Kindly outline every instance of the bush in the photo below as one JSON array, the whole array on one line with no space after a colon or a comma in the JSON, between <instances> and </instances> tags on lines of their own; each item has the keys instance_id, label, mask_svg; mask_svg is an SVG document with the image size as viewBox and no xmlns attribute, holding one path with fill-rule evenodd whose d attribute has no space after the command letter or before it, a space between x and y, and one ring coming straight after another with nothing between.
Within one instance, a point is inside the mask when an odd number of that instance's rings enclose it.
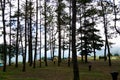
<instances>
[{"instance_id":1,"label":"bush","mask_svg":"<svg viewBox=\"0 0 120 80\"><path fill-rule=\"evenodd\" d=\"M117 53L115 53L114 56L119 56L119 54Z\"/></svg>"},{"instance_id":2,"label":"bush","mask_svg":"<svg viewBox=\"0 0 120 80\"><path fill-rule=\"evenodd\" d=\"M113 56L111 52L110 55L111 56ZM106 55L109 56L109 54Z\"/></svg>"}]
</instances>

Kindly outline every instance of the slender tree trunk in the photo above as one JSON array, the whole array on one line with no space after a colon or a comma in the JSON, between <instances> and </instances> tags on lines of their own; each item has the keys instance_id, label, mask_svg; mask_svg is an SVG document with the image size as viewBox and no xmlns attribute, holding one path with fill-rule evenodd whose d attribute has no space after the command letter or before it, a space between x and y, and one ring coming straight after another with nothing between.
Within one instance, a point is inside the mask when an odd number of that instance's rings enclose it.
<instances>
[{"instance_id":1,"label":"slender tree trunk","mask_svg":"<svg viewBox=\"0 0 120 80\"><path fill-rule=\"evenodd\" d=\"M50 49L51 59L52 61L53 56L53 54L52 51L53 53L52 48L51 38L50 41Z\"/></svg>"},{"instance_id":2,"label":"slender tree trunk","mask_svg":"<svg viewBox=\"0 0 120 80\"><path fill-rule=\"evenodd\" d=\"M61 4L61 0L58 0L58 31L59 43L59 47L58 52L59 50L58 55L58 66L60 66L61 60L61 23L60 19L61 13L61 7L60 9Z\"/></svg>"},{"instance_id":3,"label":"slender tree trunk","mask_svg":"<svg viewBox=\"0 0 120 80\"><path fill-rule=\"evenodd\" d=\"M116 9L115 0L113 0L114 7L113 5L114 11L114 15L115 21L114 19L114 24L115 30L118 31L116 32L120 34L120 32L117 28L116 24L117 16Z\"/></svg>"},{"instance_id":4,"label":"slender tree trunk","mask_svg":"<svg viewBox=\"0 0 120 80\"><path fill-rule=\"evenodd\" d=\"M33 68L37 67L36 66L36 61L37 51L37 47L38 39L37 41L38 37L37 39L38 35L38 0L36 0L36 36L35 40L36 38L35 46L35 50L34 59L34 63Z\"/></svg>"},{"instance_id":5,"label":"slender tree trunk","mask_svg":"<svg viewBox=\"0 0 120 80\"><path fill-rule=\"evenodd\" d=\"M41 44L42 46L41 41L42 43L41 38L41 31L42 33L41 26L41 0L40 0L39 4L40 2L40 52L39 57L40 63L39 64L41 68Z\"/></svg>"},{"instance_id":6,"label":"slender tree trunk","mask_svg":"<svg viewBox=\"0 0 120 80\"><path fill-rule=\"evenodd\" d=\"M96 56L95 45L95 40L93 40L93 50L94 58L94 62L96 60ZM95 32L93 30L93 38L95 36ZM92 18L92 22L94 22L94 15ZM93 24L93 28L94 30L94 26Z\"/></svg>"},{"instance_id":7,"label":"slender tree trunk","mask_svg":"<svg viewBox=\"0 0 120 80\"><path fill-rule=\"evenodd\" d=\"M19 43L21 47L22 55L23 56L25 56L23 49L24 48L23 45L23 41L22 37L23 39L21 27L20 29L20 43ZM24 34L24 33L23 32L23 34ZM23 70L22 69L22 71L23 71Z\"/></svg>"},{"instance_id":8,"label":"slender tree trunk","mask_svg":"<svg viewBox=\"0 0 120 80\"><path fill-rule=\"evenodd\" d=\"M20 26L19 15L20 15L19 12L20 14L19 9L20 11L19 7L20 1L18 0L18 5L17 3L18 9L17 13L18 11L17 15L18 13L17 20L17 33L16 37L17 35L16 44L16 60L15 67L18 67L18 60L19 48L18 50L19 46L18 43L19 45L18 41L19 43L19 30Z\"/></svg>"},{"instance_id":9,"label":"slender tree trunk","mask_svg":"<svg viewBox=\"0 0 120 80\"><path fill-rule=\"evenodd\" d=\"M107 32L107 26L105 27L104 25L105 31L105 38L106 46L108 50L108 54L109 66L113 65L111 63L111 57L110 53L111 55L110 50L108 41Z\"/></svg>"},{"instance_id":10,"label":"slender tree trunk","mask_svg":"<svg viewBox=\"0 0 120 80\"><path fill-rule=\"evenodd\" d=\"M94 55L94 62L96 59L96 52L94 47L93 51ZM94 43L94 42L93 41L93 43Z\"/></svg>"},{"instance_id":11,"label":"slender tree trunk","mask_svg":"<svg viewBox=\"0 0 120 80\"><path fill-rule=\"evenodd\" d=\"M55 52L55 36L52 38L54 39L53 44L53 61L55 56L55 54L54 56Z\"/></svg>"},{"instance_id":12,"label":"slender tree trunk","mask_svg":"<svg viewBox=\"0 0 120 80\"><path fill-rule=\"evenodd\" d=\"M107 18L106 19L106 24L105 25L107 26L104 26L105 32L105 37L106 47L108 50L108 56L109 66L113 65L111 63L111 54L109 44L108 40L108 36L106 35L108 35L107 22ZM104 21L105 19L105 15L102 17L104 17ZM107 13L106 15L107 17Z\"/></svg>"},{"instance_id":13,"label":"slender tree trunk","mask_svg":"<svg viewBox=\"0 0 120 80\"><path fill-rule=\"evenodd\" d=\"M88 55L87 48L87 39L85 39L85 63L89 62L88 61L87 56Z\"/></svg>"},{"instance_id":14,"label":"slender tree trunk","mask_svg":"<svg viewBox=\"0 0 120 80\"><path fill-rule=\"evenodd\" d=\"M2 0L1 3L2 12L2 16L3 28L3 34L4 32L3 37L4 45L3 50L3 54L4 52L3 57L3 72L6 72L6 52L7 54L6 49L6 33L5 20L5 0Z\"/></svg>"},{"instance_id":15,"label":"slender tree trunk","mask_svg":"<svg viewBox=\"0 0 120 80\"><path fill-rule=\"evenodd\" d=\"M81 61L83 62L84 61L83 56L84 58L84 55L82 51L83 51L82 44L83 46L82 42L83 44L83 40L81 39ZM81 37L82 39L82 32L81 33ZM82 30L82 26L81 29Z\"/></svg>"},{"instance_id":16,"label":"slender tree trunk","mask_svg":"<svg viewBox=\"0 0 120 80\"><path fill-rule=\"evenodd\" d=\"M29 48L30 60L30 64L28 65L32 66L33 62L33 57L32 50L33 52L32 47L32 1L30 0L30 9L31 7L30 12L30 40L29 44L30 50Z\"/></svg>"},{"instance_id":17,"label":"slender tree trunk","mask_svg":"<svg viewBox=\"0 0 120 80\"><path fill-rule=\"evenodd\" d=\"M77 59L76 46L76 11L77 13L76 8L76 0L72 0L72 14L73 12L72 17L72 49L73 63L73 72L74 76L73 80L80 80L79 77L79 71Z\"/></svg>"},{"instance_id":18,"label":"slender tree trunk","mask_svg":"<svg viewBox=\"0 0 120 80\"><path fill-rule=\"evenodd\" d=\"M70 67L70 51L71 53L70 48L70 44L69 42L69 47L68 58L68 67Z\"/></svg>"},{"instance_id":19,"label":"slender tree trunk","mask_svg":"<svg viewBox=\"0 0 120 80\"><path fill-rule=\"evenodd\" d=\"M52 53L51 51L52 55L52 62L54 59L54 37L53 33L54 27L52 25Z\"/></svg>"},{"instance_id":20,"label":"slender tree trunk","mask_svg":"<svg viewBox=\"0 0 120 80\"><path fill-rule=\"evenodd\" d=\"M44 0L44 12L45 20L44 24L45 30L45 61L44 59L45 63L45 66L48 66L47 61L47 28L46 17L47 19L46 12L46 8L47 4L46 6L46 0Z\"/></svg>"},{"instance_id":21,"label":"slender tree trunk","mask_svg":"<svg viewBox=\"0 0 120 80\"><path fill-rule=\"evenodd\" d=\"M82 28L81 23L82 25L81 16L82 18L81 13L82 11L80 9L80 19L79 17L80 21L80 25L81 35L80 34L81 38L81 60L83 63L83 56L84 56L82 52L83 51L82 44L83 40L82 39Z\"/></svg>"},{"instance_id":22,"label":"slender tree trunk","mask_svg":"<svg viewBox=\"0 0 120 80\"><path fill-rule=\"evenodd\" d=\"M83 50L85 57L85 63L89 62L88 61L87 56L88 55L87 48L87 39L85 39L84 42L85 46L84 44L85 48L84 52ZM84 12L83 10L84 14L84 26L87 27L85 20L86 22L86 1L84 4ZM86 34L83 36L86 38L85 36L89 33L87 31Z\"/></svg>"},{"instance_id":23,"label":"slender tree trunk","mask_svg":"<svg viewBox=\"0 0 120 80\"><path fill-rule=\"evenodd\" d=\"M108 60L107 59L107 57L106 50L107 50L106 46L106 42L105 43L104 55L104 58L105 56L104 61Z\"/></svg>"},{"instance_id":24,"label":"slender tree trunk","mask_svg":"<svg viewBox=\"0 0 120 80\"><path fill-rule=\"evenodd\" d=\"M64 39L65 35L64 37L65 33L65 32L64 30L63 37L63 61L64 59L65 55L64 57L65 53L65 43Z\"/></svg>"},{"instance_id":25,"label":"slender tree trunk","mask_svg":"<svg viewBox=\"0 0 120 80\"><path fill-rule=\"evenodd\" d=\"M108 40L107 33L108 35L107 29L107 25L105 15L104 7L102 2L104 1L102 0L101 3L102 4L101 7L102 5L103 15L104 26L105 38L106 46L108 49L108 56L109 62L109 66L111 66L110 51Z\"/></svg>"},{"instance_id":26,"label":"slender tree trunk","mask_svg":"<svg viewBox=\"0 0 120 80\"><path fill-rule=\"evenodd\" d=\"M10 23L9 27L10 25L10 32L9 39L10 37L9 44L10 44L9 51L9 66L11 66L11 0L9 2L10 10L10 14L9 15L10 21L9 19Z\"/></svg>"},{"instance_id":27,"label":"slender tree trunk","mask_svg":"<svg viewBox=\"0 0 120 80\"><path fill-rule=\"evenodd\" d=\"M70 5L69 6L69 13L70 17L69 24L69 45L68 58L68 67L70 67L70 58L71 46L71 0L69 0Z\"/></svg>"},{"instance_id":28,"label":"slender tree trunk","mask_svg":"<svg viewBox=\"0 0 120 80\"><path fill-rule=\"evenodd\" d=\"M28 25L27 23L28 29L28 36L27 34L28 38L28 63L30 63L30 22L28 18ZM30 17L30 16L29 15L29 17Z\"/></svg>"},{"instance_id":29,"label":"slender tree trunk","mask_svg":"<svg viewBox=\"0 0 120 80\"><path fill-rule=\"evenodd\" d=\"M27 7L28 1L26 0L25 15L25 51L23 53L23 67L22 71L25 72L26 70L26 59L27 47Z\"/></svg>"},{"instance_id":30,"label":"slender tree trunk","mask_svg":"<svg viewBox=\"0 0 120 80\"><path fill-rule=\"evenodd\" d=\"M52 51L53 53L52 48L52 31L50 27L51 27L49 24L49 28L50 32L49 35L49 39L50 43L49 41L50 51L51 59L52 61L53 55Z\"/></svg>"}]
</instances>

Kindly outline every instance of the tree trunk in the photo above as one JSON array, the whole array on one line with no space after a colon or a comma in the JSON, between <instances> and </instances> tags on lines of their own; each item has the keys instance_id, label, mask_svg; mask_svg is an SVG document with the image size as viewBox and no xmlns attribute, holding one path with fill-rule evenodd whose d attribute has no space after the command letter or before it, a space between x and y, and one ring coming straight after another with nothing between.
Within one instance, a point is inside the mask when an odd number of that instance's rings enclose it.
<instances>
[{"instance_id":1,"label":"tree trunk","mask_svg":"<svg viewBox=\"0 0 120 80\"><path fill-rule=\"evenodd\" d=\"M30 9L31 7L30 12L30 35L29 48L30 48L29 51L30 62L29 66L32 66L33 62L33 57L32 50L33 52L32 47L32 1L30 0Z\"/></svg>"},{"instance_id":2,"label":"tree trunk","mask_svg":"<svg viewBox=\"0 0 120 80\"><path fill-rule=\"evenodd\" d=\"M104 58L105 56L104 61L108 60L107 59L107 57L106 50L107 50L106 46L106 42L105 43L104 55Z\"/></svg>"},{"instance_id":3,"label":"tree trunk","mask_svg":"<svg viewBox=\"0 0 120 80\"><path fill-rule=\"evenodd\" d=\"M4 42L3 53L4 53L3 56L3 72L6 72L6 53L7 55L6 49L7 51L6 46L6 34L5 21L5 0L1 1L2 14L2 18L3 26L3 38Z\"/></svg>"},{"instance_id":4,"label":"tree trunk","mask_svg":"<svg viewBox=\"0 0 120 80\"><path fill-rule=\"evenodd\" d=\"M23 67L22 71L25 72L26 70L26 59L27 47L27 7L28 1L26 0L25 15L25 51L23 53Z\"/></svg>"},{"instance_id":5,"label":"tree trunk","mask_svg":"<svg viewBox=\"0 0 120 80\"><path fill-rule=\"evenodd\" d=\"M54 45L55 39L54 41L54 37L53 33L54 35L53 31L54 33L54 27L52 25L52 53L51 51L52 57L52 62L54 59Z\"/></svg>"},{"instance_id":6,"label":"tree trunk","mask_svg":"<svg viewBox=\"0 0 120 80\"><path fill-rule=\"evenodd\" d=\"M68 67L70 67L70 58L71 46L71 0L69 0L69 5L70 3L69 8L69 13L70 17L69 24L69 45L68 58Z\"/></svg>"},{"instance_id":7,"label":"tree trunk","mask_svg":"<svg viewBox=\"0 0 120 80\"><path fill-rule=\"evenodd\" d=\"M87 40L85 38L85 63L89 62L88 61L87 56L88 55L87 48Z\"/></svg>"},{"instance_id":8,"label":"tree trunk","mask_svg":"<svg viewBox=\"0 0 120 80\"><path fill-rule=\"evenodd\" d=\"M74 79L72 80L80 80L79 77L79 71L77 59L76 46L76 0L72 0L72 14L73 12L72 17L72 54L73 58L72 56L73 60L73 69Z\"/></svg>"},{"instance_id":9,"label":"tree trunk","mask_svg":"<svg viewBox=\"0 0 120 80\"><path fill-rule=\"evenodd\" d=\"M10 21L9 19L10 23L9 27L10 25L10 32L9 39L10 37L9 43L10 47L9 48L9 66L11 66L11 0L9 2L10 10L10 14L9 15Z\"/></svg>"},{"instance_id":10,"label":"tree trunk","mask_svg":"<svg viewBox=\"0 0 120 80\"><path fill-rule=\"evenodd\" d=\"M35 48L34 61L33 68L37 67L36 66L36 61L37 51L37 47L38 39L37 41L38 37L37 39L38 35L38 0L36 0L36 33L35 44Z\"/></svg>"},{"instance_id":11,"label":"tree trunk","mask_svg":"<svg viewBox=\"0 0 120 80\"><path fill-rule=\"evenodd\" d=\"M59 43L59 47L58 51L59 49L58 56L58 66L60 66L61 60L61 23L60 19L61 13L61 7L60 9L61 4L61 0L58 0L58 31Z\"/></svg>"},{"instance_id":12,"label":"tree trunk","mask_svg":"<svg viewBox=\"0 0 120 80\"><path fill-rule=\"evenodd\" d=\"M41 38L41 32L42 34L41 25L41 7L40 10L40 48L39 61L40 61L39 66L41 67L42 66L41 63L41 44L42 46L41 41L42 43ZM41 5L41 0L40 0L39 4L40 2L40 7Z\"/></svg>"},{"instance_id":13,"label":"tree trunk","mask_svg":"<svg viewBox=\"0 0 120 80\"><path fill-rule=\"evenodd\" d=\"M102 5L100 6L102 6L103 14L104 28L105 38L106 46L108 49L108 56L109 62L109 66L111 66L110 51L108 40L107 33L108 35L107 29L107 25L105 15L104 7L102 2L103 0L101 2Z\"/></svg>"},{"instance_id":14,"label":"tree trunk","mask_svg":"<svg viewBox=\"0 0 120 80\"><path fill-rule=\"evenodd\" d=\"M94 62L96 59L96 52L94 47L93 51L94 55Z\"/></svg>"},{"instance_id":15,"label":"tree trunk","mask_svg":"<svg viewBox=\"0 0 120 80\"><path fill-rule=\"evenodd\" d=\"M28 36L27 34L28 38L28 63L30 63L30 22L28 18L28 25L27 23L28 27ZM29 17L30 17L30 16L29 15Z\"/></svg>"},{"instance_id":16,"label":"tree trunk","mask_svg":"<svg viewBox=\"0 0 120 80\"><path fill-rule=\"evenodd\" d=\"M81 59L82 63L84 59L83 60L83 55L82 50L83 52L82 44L82 40L83 42L82 37L82 31L81 32ZM80 19L79 17L80 20L80 30L82 30L82 27L81 24L82 24L81 17L81 13L82 11L80 9Z\"/></svg>"},{"instance_id":17,"label":"tree trunk","mask_svg":"<svg viewBox=\"0 0 120 80\"><path fill-rule=\"evenodd\" d=\"M93 50L94 58L94 62L96 60L96 56L95 45L95 40L93 39ZM92 22L94 23L94 15L92 18ZM93 30L93 37L95 36L95 32ZM94 26L93 24L93 28L94 30Z\"/></svg>"},{"instance_id":18,"label":"tree trunk","mask_svg":"<svg viewBox=\"0 0 120 80\"><path fill-rule=\"evenodd\" d=\"M16 37L17 35L16 44L16 58L15 67L18 67L18 60L19 48L19 44L18 46L19 42L18 44L19 40L19 33L20 25L19 16L20 16L19 12L20 14L19 9L20 11L19 6L20 1L18 0L18 5L17 3L18 8L18 12L17 15L18 13L17 20L17 33Z\"/></svg>"},{"instance_id":19,"label":"tree trunk","mask_svg":"<svg viewBox=\"0 0 120 80\"><path fill-rule=\"evenodd\" d=\"M44 25L45 29L45 61L44 59L45 63L45 66L48 66L47 61L47 28L46 17L47 19L46 12L46 0L44 0L44 8L45 12L44 10L45 21Z\"/></svg>"},{"instance_id":20,"label":"tree trunk","mask_svg":"<svg viewBox=\"0 0 120 80\"><path fill-rule=\"evenodd\" d=\"M64 38L65 32L64 30L63 37L63 59L64 61L65 49L65 43Z\"/></svg>"},{"instance_id":21,"label":"tree trunk","mask_svg":"<svg viewBox=\"0 0 120 80\"><path fill-rule=\"evenodd\" d=\"M20 28L20 44L22 53L22 57L23 55L25 59L25 54L23 50L23 39L22 41L23 36L21 36L25 33L22 34L22 30ZM22 69L22 71L23 71L23 70Z\"/></svg>"}]
</instances>

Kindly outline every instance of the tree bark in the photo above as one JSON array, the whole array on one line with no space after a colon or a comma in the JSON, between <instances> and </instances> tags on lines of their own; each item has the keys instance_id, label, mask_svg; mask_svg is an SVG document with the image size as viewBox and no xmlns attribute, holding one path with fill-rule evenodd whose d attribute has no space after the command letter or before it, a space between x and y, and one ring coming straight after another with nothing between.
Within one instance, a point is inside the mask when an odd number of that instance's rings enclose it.
<instances>
[{"instance_id":1,"label":"tree bark","mask_svg":"<svg viewBox=\"0 0 120 80\"><path fill-rule=\"evenodd\" d=\"M38 39L37 41L38 37L37 39L38 35L38 0L36 0L36 33L35 44L35 48L34 61L33 68L37 67L36 66L36 61L37 51L37 47Z\"/></svg>"},{"instance_id":2,"label":"tree bark","mask_svg":"<svg viewBox=\"0 0 120 80\"><path fill-rule=\"evenodd\" d=\"M39 59L40 63L39 64L40 68L42 66L41 63L41 44L42 46L41 41L42 43L41 38L41 32L42 34L41 25L41 0L39 1L40 7L40 48Z\"/></svg>"},{"instance_id":3,"label":"tree bark","mask_svg":"<svg viewBox=\"0 0 120 80\"><path fill-rule=\"evenodd\" d=\"M11 66L11 0L9 1L10 11L9 15L10 21L9 19L10 23L9 27L10 25L10 32L9 39L10 37L9 43L10 47L9 48L9 66Z\"/></svg>"},{"instance_id":4,"label":"tree bark","mask_svg":"<svg viewBox=\"0 0 120 80\"><path fill-rule=\"evenodd\" d=\"M25 51L23 53L23 67L22 71L25 72L26 70L26 59L27 47L27 7L28 1L26 0L25 15Z\"/></svg>"},{"instance_id":5,"label":"tree bark","mask_svg":"<svg viewBox=\"0 0 120 80\"><path fill-rule=\"evenodd\" d=\"M29 55L30 59L30 63L29 66L32 66L33 62L33 57L32 50L33 52L32 45L32 1L30 0L30 35L29 48L29 53L30 57Z\"/></svg>"},{"instance_id":6,"label":"tree bark","mask_svg":"<svg viewBox=\"0 0 120 80\"><path fill-rule=\"evenodd\" d=\"M2 17L3 29L3 39L4 43L3 52L3 72L6 72L6 53L7 55L6 48L6 33L5 20L5 0L2 0L1 3L2 13Z\"/></svg>"},{"instance_id":7,"label":"tree bark","mask_svg":"<svg viewBox=\"0 0 120 80\"><path fill-rule=\"evenodd\" d=\"M60 66L61 60L61 23L60 19L61 13L60 4L61 6L61 0L58 0L58 31L59 43L59 47L58 52L59 50L58 55L58 66Z\"/></svg>"},{"instance_id":8,"label":"tree bark","mask_svg":"<svg viewBox=\"0 0 120 80\"><path fill-rule=\"evenodd\" d=\"M106 46L108 49L108 56L109 62L109 66L111 66L111 62L110 51L108 40L107 33L108 35L107 29L107 25L105 16L108 14L105 15L104 7L102 2L103 0L101 2L102 9L103 11L103 15L104 27L105 39Z\"/></svg>"},{"instance_id":9,"label":"tree bark","mask_svg":"<svg viewBox=\"0 0 120 80\"><path fill-rule=\"evenodd\" d=\"M71 0L69 0L69 5L70 3L69 8L69 13L70 17L69 24L69 45L68 58L68 67L70 67L70 59L71 47Z\"/></svg>"},{"instance_id":10,"label":"tree bark","mask_svg":"<svg viewBox=\"0 0 120 80\"><path fill-rule=\"evenodd\" d=\"M72 80L80 80L79 77L79 71L77 59L76 46L76 0L72 0L72 54L73 58L72 56L73 60L73 69L74 79Z\"/></svg>"},{"instance_id":11,"label":"tree bark","mask_svg":"<svg viewBox=\"0 0 120 80\"><path fill-rule=\"evenodd\" d=\"M45 20L44 24L45 30L45 57L44 62L45 60L45 66L48 66L47 61L47 28L46 17L47 19L46 12L46 8L47 4L46 6L46 0L44 0L44 12Z\"/></svg>"},{"instance_id":12,"label":"tree bark","mask_svg":"<svg viewBox=\"0 0 120 80\"><path fill-rule=\"evenodd\" d=\"M16 42L16 58L15 67L18 67L18 60L19 48L19 44L18 46L19 42L18 44L19 40L19 33L20 23L19 19L20 13L19 15L20 11L19 13L20 8L19 10L20 6L19 8L20 1L18 0L18 5L17 3L18 8L17 13L17 29Z\"/></svg>"}]
</instances>

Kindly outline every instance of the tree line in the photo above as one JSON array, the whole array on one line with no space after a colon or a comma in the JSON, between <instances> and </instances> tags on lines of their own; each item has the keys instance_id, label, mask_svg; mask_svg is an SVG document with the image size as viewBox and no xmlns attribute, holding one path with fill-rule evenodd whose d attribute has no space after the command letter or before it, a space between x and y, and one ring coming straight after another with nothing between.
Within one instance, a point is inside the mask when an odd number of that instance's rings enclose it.
<instances>
[{"instance_id":1,"label":"tree line","mask_svg":"<svg viewBox=\"0 0 120 80\"><path fill-rule=\"evenodd\" d=\"M7 56L9 59L9 66L11 66L11 59L14 55L15 59L15 67L18 67L18 56L22 54L23 62L23 67L22 71L26 71L26 62L28 61L30 66L36 67L37 56L39 56L39 64L40 68L43 65L41 64L42 58L42 54L44 54L44 60L45 66L48 66L47 58L48 58L47 54L49 50L51 55L51 59L53 62L55 55L55 51L58 50L58 65L59 67L62 60L61 54L62 55L64 60L65 51L68 51L68 66L70 66L71 56L69 55L72 55L73 68L74 74L74 80L79 80L79 72L77 58L77 53L82 56L81 57L81 61L88 63L88 55L92 54L93 52L94 56L94 60L96 60L96 50L100 50L104 45L104 56L106 57L108 53L109 66L111 66L110 50L110 46L112 43L108 40L119 34L120 34L118 22L119 22L119 5L116 4L115 0L61 0L56 0L58 1L50 0L1 0L0 3L1 18L2 18L1 22L2 24L0 28L1 30L1 37L3 37L3 42L0 46L1 50L0 53L2 56L4 67L3 65L3 69L4 73L6 70ZM104 39L102 38L103 36L101 35L99 27L102 27L102 29L104 33ZM44 50L44 53L42 53L42 50ZM28 56L28 60L25 59L27 59L27 54Z\"/></svg>"}]
</instances>

